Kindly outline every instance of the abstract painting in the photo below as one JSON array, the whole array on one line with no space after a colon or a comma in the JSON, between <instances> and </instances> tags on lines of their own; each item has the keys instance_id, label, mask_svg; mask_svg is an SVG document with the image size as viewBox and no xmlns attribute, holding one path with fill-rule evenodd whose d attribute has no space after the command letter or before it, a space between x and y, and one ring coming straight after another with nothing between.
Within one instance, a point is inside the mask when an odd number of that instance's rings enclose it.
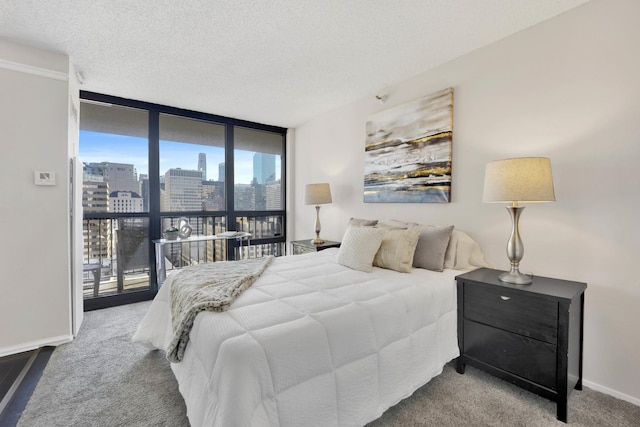
<instances>
[{"instance_id":1,"label":"abstract painting","mask_svg":"<svg viewBox=\"0 0 640 427\"><path fill-rule=\"evenodd\" d=\"M447 88L424 97L369 116L366 125L364 180L364 202L373 203L450 203L451 186L452 131L453 121L453 88Z\"/></svg>"}]
</instances>

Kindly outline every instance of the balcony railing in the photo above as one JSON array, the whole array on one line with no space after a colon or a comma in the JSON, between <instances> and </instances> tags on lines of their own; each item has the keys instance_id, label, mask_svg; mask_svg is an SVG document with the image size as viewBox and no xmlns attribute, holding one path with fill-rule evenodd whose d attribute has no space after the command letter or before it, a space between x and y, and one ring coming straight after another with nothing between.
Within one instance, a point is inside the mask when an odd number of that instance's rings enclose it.
<instances>
[{"instance_id":1,"label":"balcony railing","mask_svg":"<svg viewBox=\"0 0 640 427\"><path fill-rule=\"evenodd\" d=\"M97 297L150 289L150 262L154 255L149 236L149 217L127 217L117 216L106 218L102 215L93 217L84 216L83 225L84 244L83 265L83 291L85 298ZM234 251L234 258L259 257L270 255L280 256L285 254L285 243L282 231L283 217L279 215L253 217L249 216L237 217L235 230L252 233L249 246L240 246L236 240L218 240L194 243L183 243L164 246L165 268L168 274L173 269L196 264L227 260L229 250ZM192 235L214 235L228 230L225 216L203 215L192 215L186 217L193 229ZM176 216L161 217L161 229L165 229L176 225L180 217Z\"/></svg>"},{"instance_id":2,"label":"balcony railing","mask_svg":"<svg viewBox=\"0 0 640 427\"><path fill-rule=\"evenodd\" d=\"M144 289L149 289L150 282L149 277L149 218L134 217L124 218L117 218L84 218L83 225L84 249L83 254L83 288L85 298Z\"/></svg>"}]
</instances>

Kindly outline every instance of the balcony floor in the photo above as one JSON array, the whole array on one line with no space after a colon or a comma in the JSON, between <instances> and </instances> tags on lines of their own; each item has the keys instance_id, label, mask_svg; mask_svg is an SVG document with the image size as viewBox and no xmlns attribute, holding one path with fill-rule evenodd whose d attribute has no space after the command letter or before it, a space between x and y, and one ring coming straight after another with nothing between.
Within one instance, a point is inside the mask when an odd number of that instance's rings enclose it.
<instances>
[{"instance_id":1,"label":"balcony floor","mask_svg":"<svg viewBox=\"0 0 640 427\"><path fill-rule=\"evenodd\" d=\"M133 291L145 290L150 288L149 280L149 276L146 272L141 274L126 274L122 293ZM118 294L117 283L117 278L113 276L105 280L101 280L99 286L98 297ZM83 284L83 295L84 299L94 298L94 293L93 282L85 281Z\"/></svg>"}]
</instances>

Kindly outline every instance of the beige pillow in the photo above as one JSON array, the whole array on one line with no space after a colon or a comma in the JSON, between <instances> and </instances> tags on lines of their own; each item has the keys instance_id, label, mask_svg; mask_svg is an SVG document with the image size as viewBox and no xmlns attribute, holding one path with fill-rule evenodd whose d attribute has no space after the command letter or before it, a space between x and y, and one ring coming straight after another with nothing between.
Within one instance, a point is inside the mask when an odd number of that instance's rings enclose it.
<instances>
[{"instance_id":1,"label":"beige pillow","mask_svg":"<svg viewBox=\"0 0 640 427\"><path fill-rule=\"evenodd\" d=\"M372 227L349 226L344 234L337 256L337 263L359 271L370 272L373 270L373 260L380 246L386 230Z\"/></svg>"},{"instance_id":2,"label":"beige pillow","mask_svg":"<svg viewBox=\"0 0 640 427\"><path fill-rule=\"evenodd\" d=\"M440 226L422 225L413 227L413 229L420 229L421 233L417 243L413 259L413 266L416 267L440 272L444 269L445 256L454 227L453 225L445 226Z\"/></svg>"},{"instance_id":3,"label":"beige pillow","mask_svg":"<svg viewBox=\"0 0 640 427\"><path fill-rule=\"evenodd\" d=\"M411 271L414 253L418 239L421 233L421 229L389 229L386 233L378 250L373 261L373 265L384 268L406 273Z\"/></svg>"}]
</instances>

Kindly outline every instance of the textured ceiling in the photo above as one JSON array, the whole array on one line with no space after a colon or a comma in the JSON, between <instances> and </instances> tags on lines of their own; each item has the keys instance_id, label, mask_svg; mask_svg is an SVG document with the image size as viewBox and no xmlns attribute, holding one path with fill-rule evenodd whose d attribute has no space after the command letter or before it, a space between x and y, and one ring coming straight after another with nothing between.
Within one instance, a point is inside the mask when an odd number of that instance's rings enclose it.
<instances>
[{"instance_id":1,"label":"textured ceiling","mask_svg":"<svg viewBox=\"0 0 640 427\"><path fill-rule=\"evenodd\" d=\"M81 89L285 127L295 127L323 113L368 96L373 96L401 81L586 2L582 0L188 0L0 0L0 38L66 54L86 78Z\"/></svg>"}]
</instances>

